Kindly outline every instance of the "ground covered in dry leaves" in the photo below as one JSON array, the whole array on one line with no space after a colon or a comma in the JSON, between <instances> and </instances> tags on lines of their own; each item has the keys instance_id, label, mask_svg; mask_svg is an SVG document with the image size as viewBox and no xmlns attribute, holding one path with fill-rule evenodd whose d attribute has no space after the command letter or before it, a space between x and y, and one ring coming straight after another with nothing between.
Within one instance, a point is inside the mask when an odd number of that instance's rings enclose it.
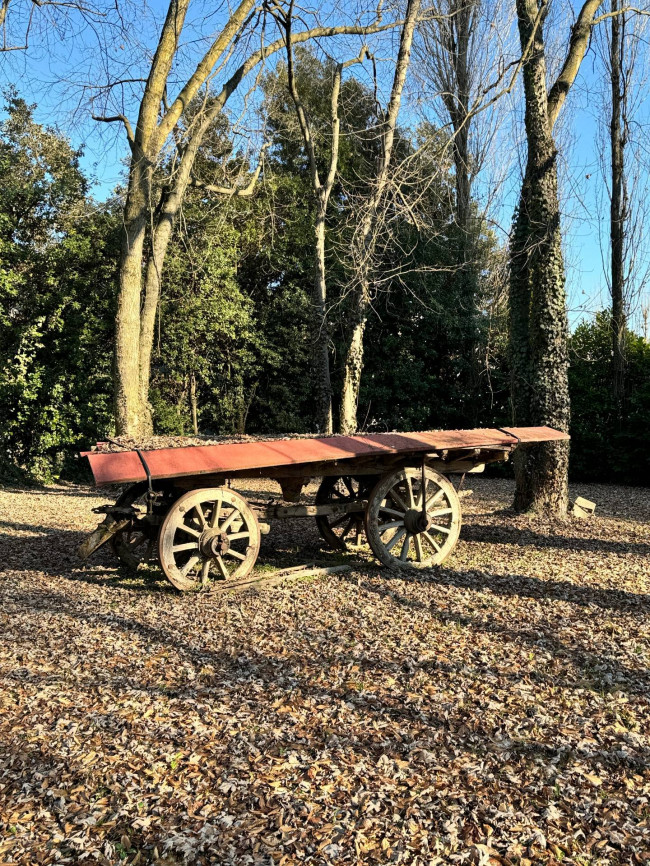
<instances>
[{"instance_id":1,"label":"ground covered in dry leaves","mask_svg":"<svg viewBox=\"0 0 650 866\"><path fill-rule=\"evenodd\" d=\"M650 643L650 497L645 489L578 486L575 491L599 503L595 520L554 525L509 514L510 483L472 479L475 495L465 500L466 520L457 549L446 565L405 578L375 567L370 558L351 557L352 572L242 593L180 596L163 584L124 575L105 554L84 568L75 558L74 547L96 519L89 509L104 500L89 489L57 487L44 492L0 491L0 681L0 863L141 863L281 864L310 863L642 864L650 862ZM263 557L312 562L322 557L313 524L296 522L265 537Z\"/></svg>"}]
</instances>

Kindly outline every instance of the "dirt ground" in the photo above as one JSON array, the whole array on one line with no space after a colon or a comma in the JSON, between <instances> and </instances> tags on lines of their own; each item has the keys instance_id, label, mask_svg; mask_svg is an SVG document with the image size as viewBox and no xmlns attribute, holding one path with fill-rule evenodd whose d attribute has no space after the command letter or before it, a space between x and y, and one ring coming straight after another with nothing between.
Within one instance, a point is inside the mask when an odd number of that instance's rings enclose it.
<instances>
[{"instance_id":1,"label":"dirt ground","mask_svg":"<svg viewBox=\"0 0 650 866\"><path fill-rule=\"evenodd\" d=\"M75 546L97 521L90 508L106 500L91 489L59 486L43 491L0 490L0 863L358 864L625 864L650 862L650 490L580 485L573 491L599 503L595 519L553 524L508 513L511 483L473 478L459 546L444 566L404 576L378 568L367 554L348 555L351 572L238 593L179 595L152 572L130 577L102 552L85 567L75 557ZM262 564L341 561L323 551L313 521L275 524L263 543Z\"/></svg>"}]
</instances>

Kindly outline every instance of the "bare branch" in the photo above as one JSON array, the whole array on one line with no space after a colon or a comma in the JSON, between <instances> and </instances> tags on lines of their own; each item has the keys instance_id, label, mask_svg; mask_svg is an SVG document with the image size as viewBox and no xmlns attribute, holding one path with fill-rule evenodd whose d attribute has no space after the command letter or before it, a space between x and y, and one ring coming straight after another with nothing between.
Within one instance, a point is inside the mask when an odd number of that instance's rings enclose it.
<instances>
[{"instance_id":1,"label":"bare branch","mask_svg":"<svg viewBox=\"0 0 650 866\"><path fill-rule=\"evenodd\" d=\"M635 7L625 7L615 11L604 13L594 19L593 24L595 25L609 18L627 14L628 13L632 13L643 16L650 16L650 10L646 9L642 9Z\"/></svg>"},{"instance_id":2,"label":"bare branch","mask_svg":"<svg viewBox=\"0 0 650 866\"><path fill-rule=\"evenodd\" d=\"M190 180L190 186L208 192L230 197L251 197L254 191L262 169L264 153L269 146L270 142L265 142L260 149L260 155L257 167L251 176L249 183L246 187L225 187L218 185L205 183L193 177Z\"/></svg>"},{"instance_id":3,"label":"bare branch","mask_svg":"<svg viewBox=\"0 0 650 866\"><path fill-rule=\"evenodd\" d=\"M92 114L91 116L93 120L106 123L121 122L123 123L126 131L128 141L130 146L133 147L135 140L133 131L130 122L126 116L122 114L111 116L101 116Z\"/></svg>"},{"instance_id":4,"label":"bare branch","mask_svg":"<svg viewBox=\"0 0 650 866\"><path fill-rule=\"evenodd\" d=\"M319 38L329 38L341 35L368 35L381 33L402 26L402 21L392 21L384 24L324 26L311 28L291 34L291 44L295 45ZM230 77L217 97L224 104L239 85L245 76L249 73L262 61L285 48L285 36L263 46L251 54ZM157 153L181 115L187 106L188 85L186 85L163 118L150 143L149 150Z\"/></svg>"}]
</instances>

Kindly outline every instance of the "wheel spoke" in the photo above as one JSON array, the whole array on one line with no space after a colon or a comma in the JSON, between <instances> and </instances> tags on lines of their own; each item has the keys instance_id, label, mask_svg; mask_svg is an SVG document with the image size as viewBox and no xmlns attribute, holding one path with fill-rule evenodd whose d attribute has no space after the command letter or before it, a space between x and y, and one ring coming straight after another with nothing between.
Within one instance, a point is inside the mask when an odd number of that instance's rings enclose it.
<instances>
[{"instance_id":1,"label":"wheel spoke","mask_svg":"<svg viewBox=\"0 0 650 866\"><path fill-rule=\"evenodd\" d=\"M416 553L416 557L417 561L421 563L424 559L424 554L421 539L419 533L414 536L414 544Z\"/></svg>"},{"instance_id":2,"label":"wheel spoke","mask_svg":"<svg viewBox=\"0 0 650 866\"><path fill-rule=\"evenodd\" d=\"M351 497L353 500L356 496L354 489L353 483L351 478L346 476L343 479L345 485Z\"/></svg>"},{"instance_id":3,"label":"wheel spoke","mask_svg":"<svg viewBox=\"0 0 650 866\"><path fill-rule=\"evenodd\" d=\"M221 512L222 500L218 499L214 505L211 517L210 526L212 528L217 528Z\"/></svg>"},{"instance_id":4,"label":"wheel spoke","mask_svg":"<svg viewBox=\"0 0 650 866\"><path fill-rule=\"evenodd\" d=\"M341 534L341 539L345 539L345 538L349 533L355 523L355 517L353 516L348 519L348 522L344 528Z\"/></svg>"},{"instance_id":5,"label":"wheel spoke","mask_svg":"<svg viewBox=\"0 0 650 866\"><path fill-rule=\"evenodd\" d=\"M406 529L401 528L396 531L394 536L385 544L385 548L388 553L393 547L406 533Z\"/></svg>"},{"instance_id":6,"label":"wheel spoke","mask_svg":"<svg viewBox=\"0 0 650 866\"><path fill-rule=\"evenodd\" d=\"M422 533L423 536L437 552L440 552L442 548L437 543L427 532Z\"/></svg>"},{"instance_id":7,"label":"wheel spoke","mask_svg":"<svg viewBox=\"0 0 650 866\"><path fill-rule=\"evenodd\" d=\"M451 533L451 528L435 524L430 524L432 525L428 529L433 530L447 534Z\"/></svg>"},{"instance_id":8,"label":"wheel spoke","mask_svg":"<svg viewBox=\"0 0 650 866\"><path fill-rule=\"evenodd\" d=\"M172 546L172 550L174 553L183 551L192 550L197 550L199 545L198 546L198 542L187 542L189 543L184 543Z\"/></svg>"},{"instance_id":9,"label":"wheel spoke","mask_svg":"<svg viewBox=\"0 0 650 866\"><path fill-rule=\"evenodd\" d=\"M183 577L186 577L190 571L200 560L200 555L193 555L188 561L185 565L180 571Z\"/></svg>"},{"instance_id":10,"label":"wheel spoke","mask_svg":"<svg viewBox=\"0 0 650 866\"><path fill-rule=\"evenodd\" d=\"M445 508L443 509L439 509L435 511L427 511L429 517L437 517L453 513L453 508Z\"/></svg>"},{"instance_id":11,"label":"wheel spoke","mask_svg":"<svg viewBox=\"0 0 650 866\"><path fill-rule=\"evenodd\" d=\"M330 528L336 528L344 523L349 519L349 515L346 513L330 524Z\"/></svg>"},{"instance_id":12,"label":"wheel spoke","mask_svg":"<svg viewBox=\"0 0 650 866\"><path fill-rule=\"evenodd\" d=\"M225 553L225 555L231 555L236 558L242 561L246 559L246 555L241 553L237 551L232 548L229 548Z\"/></svg>"},{"instance_id":13,"label":"wheel spoke","mask_svg":"<svg viewBox=\"0 0 650 866\"><path fill-rule=\"evenodd\" d=\"M210 567L211 563L211 560L207 559L202 563L201 574L201 582L204 586L208 580Z\"/></svg>"},{"instance_id":14,"label":"wheel spoke","mask_svg":"<svg viewBox=\"0 0 650 866\"><path fill-rule=\"evenodd\" d=\"M405 525L403 519L394 521L379 525L379 533L383 535L383 531Z\"/></svg>"},{"instance_id":15,"label":"wheel spoke","mask_svg":"<svg viewBox=\"0 0 650 866\"><path fill-rule=\"evenodd\" d=\"M232 541L249 537L250 533L247 531L240 531L231 534L227 534L229 541Z\"/></svg>"},{"instance_id":16,"label":"wheel spoke","mask_svg":"<svg viewBox=\"0 0 650 866\"><path fill-rule=\"evenodd\" d=\"M183 523L183 524L178 527L179 530L184 532L197 538L200 538L201 533L195 529Z\"/></svg>"},{"instance_id":17,"label":"wheel spoke","mask_svg":"<svg viewBox=\"0 0 650 866\"><path fill-rule=\"evenodd\" d=\"M409 474L407 474L406 479L407 487L407 491L409 499L409 504L410 508L415 508L415 500L413 491L412 482L411 478Z\"/></svg>"},{"instance_id":18,"label":"wheel spoke","mask_svg":"<svg viewBox=\"0 0 650 866\"><path fill-rule=\"evenodd\" d=\"M237 509L233 508L233 509L222 525L220 530L223 532L227 532L227 530L236 518L240 516Z\"/></svg>"},{"instance_id":19,"label":"wheel spoke","mask_svg":"<svg viewBox=\"0 0 650 866\"><path fill-rule=\"evenodd\" d=\"M196 503L195 510L198 516L201 527L204 529L207 527L207 523L202 507L201 503Z\"/></svg>"},{"instance_id":20,"label":"wheel spoke","mask_svg":"<svg viewBox=\"0 0 650 866\"><path fill-rule=\"evenodd\" d=\"M405 502L397 492L395 487L390 490L388 494L397 506L401 509L403 513L406 513L409 509Z\"/></svg>"},{"instance_id":21,"label":"wheel spoke","mask_svg":"<svg viewBox=\"0 0 650 866\"><path fill-rule=\"evenodd\" d=\"M216 558L217 565L221 574L224 579L228 579L230 575L228 570L221 556L218 555Z\"/></svg>"},{"instance_id":22,"label":"wheel spoke","mask_svg":"<svg viewBox=\"0 0 650 866\"><path fill-rule=\"evenodd\" d=\"M444 494L444 490L440 487L437 492L427 501L426 508L428 513L431 507L431 506L441 498Z\"/></svg>"},{"instance_id":23,"label":"wheel spoke","mask_svg":"<svg viewBox=\"0 0 650 866\"><path fill-rule=\"evenodd\" d=\"M405 514L405 512L382 505L379 509L379 512L388 514L389 516L393 516L403 518Z\"/></svg>"},{"instance_id":24,"label":"wheel spoke","mask_svg":"<svg viewBox=\"0 0 650 866\"><path fill-rule=\"evenodd\" d=\"M410 547L411 535L407 533L402 548L400 555L400 560L406 563Z\"/></svg>"}]
</instances>

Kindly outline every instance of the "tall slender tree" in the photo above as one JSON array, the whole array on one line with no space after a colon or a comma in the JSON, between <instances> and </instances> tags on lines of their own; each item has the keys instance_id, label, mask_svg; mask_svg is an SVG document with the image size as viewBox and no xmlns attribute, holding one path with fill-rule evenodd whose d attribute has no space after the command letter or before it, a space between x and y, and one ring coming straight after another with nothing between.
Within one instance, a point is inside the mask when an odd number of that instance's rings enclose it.
<instances>
[{"instance_id":1,"label":"tall slender tree","mask_svg":"<svg viewBox=\"0 0 650 866\"><path fill-rule=\"evenodd\" d=\"M343 381L340 408L340 433L356 432L359 392L363 365L364 335L372 298L372 274L375 264L376 231L381 206L389 181L398 115L409 66L414 34L420 12L421 0L408 0L404 22L401 29L399 46L389 104L384 117L379 125L381 149L377 173L371 184L370 192L364 204L360 222L352 242L354 267L353 280L352 317L345 349Z\"/></svg>"},{"instance_id":2,"label":"tall slender tree","mask_svg":"<svg viewBox=\"0 0 650 866\"><path fill-rule=\"evenodd\" d=\"M557 148L553 132L559 114L580 70L594 26L620 12L598 14L604 0L585 0L571 29L563 62L556 79L548 89L545 36L548 8L548 0L516 0L521 49L527 150L525 171L511 237L510 254L510 346L512 377L512 402L516 423L527 425L549 425L568 432L570 413L568 378L568 327L559 199L558 195ZM515 507L520 510L536 510L558 515L567 513L569 443L559 442L517 451Z\"/></svg>"},{"instance_id":3,"label":"tall slender tree","mask_svg":"<svg viewBox=\"0 0 650 866\"><path fill-rule=\"evenodd\" d=\"M612 381L613 395L620 416L624 391L626 318L624 297L625 291L625 261L624 238L627 215L627 199L625 187L624 154L626 139L626 103L625 80L623 74L624 56L625 13L620 11L620 0L611 0L611 11L609 57L611 93L610 138L611 180L610 217L611 267L610 287L612 303Z\"/></svg>"},{"instance_id":4,"label":"tall slender tree","mask_svg":"<svg viewBox=\"0 0 650 866\"><path fill-rule=\"evenodd\" d=\"M308 159L310 180L316 207L314 222L314 276L313 299L315 311L313 376L316 395L315 425L318 432L329 434L333 433L332 391L329 354L330 332L327 309L326 249L326 220L330 199L337 177L339 154L340 132L339 104L343 70L364 60L367 52L365 45L358 57L334 64L330 108L330 126L329 161L326 171L322 177L318 165L316 136L308 113L299 93L295 74L294 51L291 40L293 5L292 1L286 14L281 14L281 21L285 29L285 37L287 61L287 87L294 106L301 135Z\"/></svg>"}]
</instances>

